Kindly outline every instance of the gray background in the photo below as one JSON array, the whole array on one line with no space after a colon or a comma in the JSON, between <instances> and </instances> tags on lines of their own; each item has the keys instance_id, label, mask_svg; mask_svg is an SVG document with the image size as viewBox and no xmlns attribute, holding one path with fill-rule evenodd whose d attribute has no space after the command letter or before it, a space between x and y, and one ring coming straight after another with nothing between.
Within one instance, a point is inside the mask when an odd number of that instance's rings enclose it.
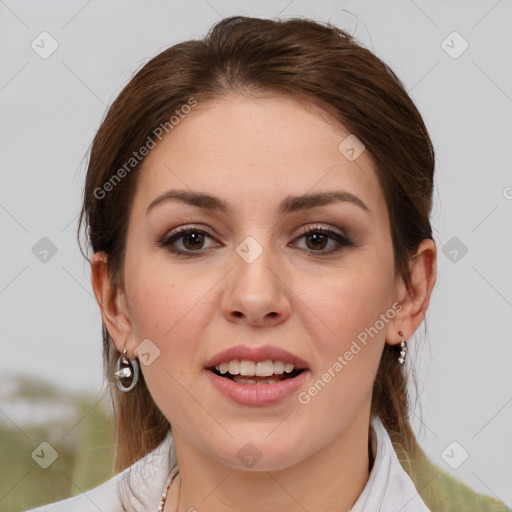
<instances>
[{"instance_id":1,"label":"gray background","mask_svg":"<svg viewBox=\"0 0 512 512\"><path fill-rule=\"evenodd\" d=\"M512 4L511 0L453 1L290 1L230 2L226 0L160 1L32 1L0 0L0 222L2 237L0 276L0 421L10 421L22 426L31 421L41 421L52 412L24 407L7 399L17 373L37 375L67 390L83 390L99 397L102 387L100 316L90 285L88 266L78 250L75 233L85 166L82 160L106 109L135 70L165 47L182 40L203 36L207 29L222 17L235 14L288 17L299 15L332 22L354 34L395 70L418 106L431 133L437 155L436 188L432 218L439 252L438 279L427 317L428 331L425 339L422 326L410 343L412 356L407 365L417 371L423 423L416 408L414 426L425 452L436 464L475 489L498 497L512 506L512 383L511 372L512 286L511 255L512 186L511 159L512 67L510 63L512 35ZM31 47L32 41L48 50L51 42L42 32L46 31L58 42L58 49L45 60ZM36 257L43 237L48 237L58 251ZM463 456L465 450L470 455L457 469L450 467ZM465 40L469 46L460 56Z\"/></svg>"}]
</instances>

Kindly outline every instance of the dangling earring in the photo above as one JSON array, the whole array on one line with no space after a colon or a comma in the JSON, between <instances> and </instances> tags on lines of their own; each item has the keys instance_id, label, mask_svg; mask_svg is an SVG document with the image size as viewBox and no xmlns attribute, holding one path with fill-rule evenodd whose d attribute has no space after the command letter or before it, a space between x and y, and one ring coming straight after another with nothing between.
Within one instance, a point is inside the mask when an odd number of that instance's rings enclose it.
<instances>
[{"instance_id":1,"label":"dangling earring","mask_svg":"<svg viewBox=\"0 0 512 512\"><path fill-rule=\"evenodd\" d=\"M407 350L406 341L403 337L403 333L402 331L398 331L398 333L402 339L400 345L400 352L399 357L398 359L399 363L403 365L405 363L405 359L407 354Z\"/></svg>"},{"instance_id":2,"label":"dangling earring","mask_svg":"<svg viewBox=\"0 0 512 512\"><path fill-rule=\"evenodd\" d=\"M116 383L119 390L123 392L128 392L132 390L138 382L139 374L139 364L137 359L129 359L126 355L126 348L123 349L123 354L119 356L115 366L115 370L114 374L117 381Z\"/></svg>"}]
</instances>

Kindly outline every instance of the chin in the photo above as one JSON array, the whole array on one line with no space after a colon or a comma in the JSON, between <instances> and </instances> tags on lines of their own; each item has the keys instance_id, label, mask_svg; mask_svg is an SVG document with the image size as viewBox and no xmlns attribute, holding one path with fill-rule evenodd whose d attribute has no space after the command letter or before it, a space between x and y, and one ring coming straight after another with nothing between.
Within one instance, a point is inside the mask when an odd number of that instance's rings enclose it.
<instances>
[{"instance_id":1,"label":"chin","mask_svg":"<svg viewBox=\"0 0 512 512\"><path fill-rule=\"evenodd\" d=\"M245 436L235 436L235 438L229 445L218 451L213 451L213 455L223 464L233 469L240 470L245 470L254 472L263 471L277 471L285 469L292 466L301 460L301 455L297 451L297 447L296 443L290 443L289 439L276 437L272 439L267 428L264 433L259 435Z\"/></svg>"}]
</instances>

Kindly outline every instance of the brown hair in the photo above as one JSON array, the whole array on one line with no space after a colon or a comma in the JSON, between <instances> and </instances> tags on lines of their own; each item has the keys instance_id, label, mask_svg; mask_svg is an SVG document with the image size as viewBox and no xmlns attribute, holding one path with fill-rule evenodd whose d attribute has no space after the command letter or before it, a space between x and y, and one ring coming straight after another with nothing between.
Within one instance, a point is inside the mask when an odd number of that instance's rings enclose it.
<instances>
[{"instance_id":1,"label":"brown hair","mask_svg":"<svg viewBox=\"0 0 512 512\"><path fill-rule=\"evenodd\" d=\"M389 67L345 32L331 25L304 19L275 20L232 16L217 23L203 40L192 40L177 44L161 52L140 69L122 91L109 109L95 137L91 148L79 228L86 224L88 241L94 251L105 251L108 256L108 272L116 286L123 287L123 263L129 212L134 193L140 162L131 162L133 169L125 167L136 152L145 145L157 127L164 126L169 133L172 128L169 118L184 105L221 97L230 93L253 94L282 94L304 100L331 114L364 143L375 164L379 182L385 196L390 219L396 275L401 275L410 287L410 262L423 238L433 239L429 218L433 185L434 151L423 120L399 79ZM120 471L145 455L162 441L171 426L153 401L142 376L134 390L125 394L118 392L112 377L118 353L107 331L103 325L104 368L113 401L116 445L115 470ZM372 415L378 415L394 441L401 444L411 458L417 454L418 445L409 422L406 376L397 356L397 348L386 343L373 387Z\"/></svg>"}]
</instances>

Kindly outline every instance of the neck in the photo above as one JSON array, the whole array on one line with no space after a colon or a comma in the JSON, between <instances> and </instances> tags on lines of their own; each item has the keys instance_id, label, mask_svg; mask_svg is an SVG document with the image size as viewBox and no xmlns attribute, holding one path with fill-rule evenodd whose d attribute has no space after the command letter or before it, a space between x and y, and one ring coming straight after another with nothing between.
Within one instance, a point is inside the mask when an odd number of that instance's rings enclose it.
<instances>
[{"instance_id":1,"label":"neck","mask_svg":"<svg viewBox=\"0 0 512 512\"><path fill-rule=\"evenodd\" d=\"M267 471L239 470L225 465L193 447L180 432L173 429L174 440L180 475L179 512L186 512L205 509L220 512L242 511L247 512L259 512L263 509L267 512L302 512L306 510L320 510L326 512L348 512L363 490L368 479L372 460L369 459L369 415L358 417L338 436L320 450L291 467L276 471Z\"/></svg>"}]
</instances>

